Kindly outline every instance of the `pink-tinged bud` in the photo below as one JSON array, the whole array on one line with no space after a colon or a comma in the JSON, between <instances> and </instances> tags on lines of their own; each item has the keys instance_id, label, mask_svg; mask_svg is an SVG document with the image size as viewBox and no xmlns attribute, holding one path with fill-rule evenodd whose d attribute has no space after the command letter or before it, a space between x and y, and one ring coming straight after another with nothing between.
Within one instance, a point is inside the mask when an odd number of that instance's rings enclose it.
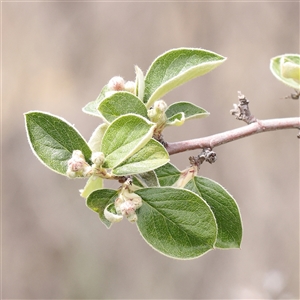
<instances>
[{"instance_id":1,"label":"pink-tinged bud","mask_svg":"<svg viewBox=\"0 0 300 300\"><path fill-rule=\"evenodd\" d=\"M109 90L114 91L121 91L125 90L125 82L123 78L119 76L114 76L116 77L111 78L107 85Z\"/></svg>"},{"instance_id":2,"label":"pink-tinged bud","mask_svg":"<svg viewBox=\"0 0 300 300\"><path fill-rule=\"evenodd\" d=\"M130 216L135 213L135 206L133 202L131 201L127 201L123 202L120 206L120 208L122 215L127 217Z\"/></svg>"},{"instance_id":3,"label":"pink-tinged bud","mask_svg":"<svg viewBox=\"0 0 300 300\"><path fill-rule=\"evenodd\" d=\"M66 174L68 177L73 178L78 177L87 176L91 169L91 167L85 160L84 156L80 150L74 150L72 154L72 156L68 162L68 168Z\"/></svg>"}]
</instances>

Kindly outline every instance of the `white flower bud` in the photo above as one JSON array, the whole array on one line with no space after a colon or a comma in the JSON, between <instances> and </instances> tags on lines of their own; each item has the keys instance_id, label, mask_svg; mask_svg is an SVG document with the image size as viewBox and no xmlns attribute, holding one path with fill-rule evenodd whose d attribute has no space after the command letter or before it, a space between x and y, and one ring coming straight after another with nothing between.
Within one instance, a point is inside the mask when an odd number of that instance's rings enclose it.
<instances>
[{"instance_id":1,"label":"white flower bud","mask_svg":"<svg viewBox=\"0 0 300 300\"><path fill-rule=\"evenodd\" d=\"M125 88L125 83L123 78L119 76L114 76L116 77L111 78L107 85L109 90L114 91L123 91Z\"/></svg>"},{"instance_id":2,"label":"white flower bud","mask_svg":"<svg viewBox=\"0 0 300 300\"><path fill-rule=\"evenodd\" d=\"M136 213L133 214L127 217L127 220L132 223L135 223L136 222L138 218Z\"/></svg>"},{"instance_id":3,"label":"white flower bud","mask_svg":"<svg viewBox=\"0 0 300 300\"><path fill-rule=\"evenodd\" d=\"M135 206L133 202L130 201L127 201L123 202L120 206L120 208L122 215L127 217L130 216L135 213Z\"/></svg>"},{"instance_id":4,"label":"white flower bud","mask_svg":"<svg viewBox=\"0 0 300 300\"><path fill-rule=\"evenodd\" d=\"M72 179L76 178L77 176L76 172L73 171L68 169L66 173L67 176Z\"/></svg>"},{"instance_id":5,"label":"white flower bud","mask_svg":"<svg viewBox=\"0 0 300 300\"><path fill-rule=\"evenodd\" d=\"M92 152L92 156L91 159L93 163L94 163L96 167L99 167L104 163L105 157L103 152L94 152L93 154Z\"/></svg>"},{"instance_id":6,"label":"white flower bud","mask_svg":"<svg viewBox=\"0 0 300 300\"><path fill-rule=\"evenodd\" d=\"M165 101L163 100L159 100L154 103L154 105L148 111L148 116L151 121L159 124L164 123L167 121L167 116L166 118L165 112L167 108L167 105Z\"/></svg>"},{"instance_id":7,"label":"white flower bud","mask_svg":"<svg viewBox=\"0 0 300 300\"><path fill-rule=\"evenodd\" d=\"M142 205L142 198L138 195L134 193L130 193L128 190L124 190L123 195L126 199L128 201L132 202L134 205L135 206L135 210L141 207Z\"/></svg>"},{"instance_id":8,"label":"white flower bud","mask_svg":"<svg viewBox=\"0 0 300 300\"><path fill-rule=\"evenodd\" d=\"M129 92L133 94L135 94L135 82L131 81L127 81L125 84L125 91Z\"/></svg>"}]
</instances>

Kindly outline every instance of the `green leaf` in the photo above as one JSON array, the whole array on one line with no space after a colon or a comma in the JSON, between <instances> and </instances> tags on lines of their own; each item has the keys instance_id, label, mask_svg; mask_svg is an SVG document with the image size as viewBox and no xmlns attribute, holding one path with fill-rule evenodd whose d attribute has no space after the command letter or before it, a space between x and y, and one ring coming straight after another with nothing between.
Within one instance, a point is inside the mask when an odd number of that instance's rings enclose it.
<instances>
[{"instance_id":1,"label":"green leaf","mask_svg":"<svg viewBox=\"0 0 300 300\"><path fill-rule=\"evenodd\" d=\"M214 181L207 178L201 177L195 177L184 187L194 192L205 200L210 207L213 212L215 216L218 228L218 232L217 241L215 246L219 248L239 248L241 243L242 237L242 223L240 215L239 209L233 197L220 185Z\"/></svg>"},{"instance_id":2,"label":"green leaf","mask_svg":"<svg viewBox=\"0 0 300 300\"><path fill-rule=\"evenodd\" d=\"M88 142L88 144L92 152L99 152L101 148L102 140L103 136L105 132L108 127L108 124L104 123L102 123L95 129L91 137Z\"/></svg>"},{"instance_id":3,"label":"green leaf","mask_svg":"<svg viewBox=\"0 0 300 300\"><path fill-rule=\"evenodd\" d=\"M115 168L135 153L145 146L152 137L155 125L143 117L132 114L127 114L129 115L121 116L112 122L105 132L104 136L102 141L101 150L105 155L106 158L103 167L108 168Z\"/></svg>"},{"instance_id":4,"label":"green leaf","mask_svg":"<svg viewBox=\"0 0 300 300\"><path fill-rule=\"evenodd\" d=\"M166 52L157 58L150 67L145 77L145 84L144 103L147 103L148 109L153 103L171 90L184 83L199 76L204 75L218 66L226 60L226 58L213 52L201 49L187 48L181 48L175 49Z\"/></svg>"},{"instance_id":5,"label":"green leaf","mask_svg":"<svg viewBox=\"0 0 300 300\"><path fill-rule=\"evenodd\" d=\"M73 150L81 150L81 151L85 157L86 161L90 163L91 151L83 137L80 134L72 125L65 120L47 113L37 111L33 111L25 114L24 113L28 139L33 152L40 160L44 164L52 170L65 176L68 166L68 161L72 156Z\"/></svg>"},{"instance_id":6,"label":"green leaf","mask_svg":"<svg viewBox=\"0 0 300 300\"><path fill-rule=\"evenodd\" d=\"M131 93L122 91L124 92L117 92L110 96L104 99L100 104L98 109L101 115L103 116L104 120L110 123L120 116L131 113L143 116L143 117L147 118L147 111L146 107L141 100Z\"/></svg>"},{"instance_id":7,"label":"green leaf","mask_svg":"<svg viewBox=\"0 0 300 300\"><path fill-rule=\"evenodd\" d=\"M119 176L131 175L140 173L144 173L155 169L165 164L169 161L169 155L165 148L161 144L152 138L146 145L123 162L111 171L112 173Z\"/></svg>"},{"instance_id":8,"label":"green leaf","mask_svg":"<svg viewBox=\"0 0 300 300\"><path fill-rule=\"evenodd\" d=\"M105 99L106 92L110 91L109 90L106 84L101 91L99 95L95 101L92 101L88 103L85 107L83 107L82 111L86 113L94 116L101 117L101 115L98 110L99 105L102 100Z\"/></svg>"},{"instance_id":9,"label":"green leaf","mask_svg":"<svg viewBox=\"0 0 300 300\"><path fill-rule=\"evenodd\" d=\"M159 188L148 188L135 191L143 200L143 205L137 211L138 218L137 223L138 229L145 240L156 250L167 256L179 259L190 259L198 257L210 250L213 249L217 233L217 229L214 216L208 205L196 194L184 189L177 189L169 187Z\"/></svg>"},{"instance_id":10,"label":"green leaf","mask_svg":"<svg viewBox=\"0 0 300 300\"><path fill-rule=\"evenodd\" d=\"M106 189L101 189L93 192L89 195L87 199L86 204L90 209L99 214L100 219L108 229L109 227L110 229L111 223L105 218L104 214L104 210L106 206L114 202L118 195L117 191L116 190Z\"/></svg>"},{"instance_id":11,"label":"green leaf","mask_svg":"<svg viewBox=\"0 0 300 300\"><path fill-rule=\"evenodd\" d=\"M181 173L175 166L170 163L168 163L154 170L158 178L161 187L162 186L172 186L179 178Z\"/></svg>"},{"instance_id":12,"label":"green leaf","mask_svg":"<svg viewBox=\"0 0 300 300\"><path fill-rule=\"evenodd\" d=\"M166 111L166 115L168 119L168 125L182 125L180 124L184 122L183 121L195 118L200 118L208 116L209 114L206 110L191 103L187 102L178 102L169 106L167 110Z\"/></svg>"},{"instance_id":13,"label":"green leaf","mask_svg":"<svg viewBox=\"0 0 300 300\"><path fill-rule=\"evenodd\" d=\"M79 191L82 193L80 194L83 198L87 198L93 191L98 190L103 188L103 180L101 177L91 176L88 180L83 190Z\"/></svg>"},{"instance_id":14,"label":"green leaf","mask_svg":"<svg viewBox=\"0 0 300 300\"><path fill-rule=\"evenodd\" d=\"M159 185L158 179L155 172L153 171L149 171L149 172L137 174L133 176L133 184L134 184L140 187L155 187L159 186Z\"/></svg>"},{"instance_id":15,"label":"green leaf","mask_svg":"<svg viewBox=\"0 0 300 300\"><path fill-rule=\"evenodd\" d=\"M300 55L298 54L286 54L284 55L280 55L275 57L271 59L270 65L270 69L273 75L279 80L285 84L295 89L300 89Z\"/></svg>"},{"instance_id":16,"label":"green leaf","mask_svg":"<svg viewBox=\"0 0 300 300\"><path fill-rule=\"evenodd\" d=\"M136 89L137 97L142 101L143 101L144 93L145 84L144 80L144 76L142 70L137 66L135 66L136 78Z\"/></svg>"}]
</instances>

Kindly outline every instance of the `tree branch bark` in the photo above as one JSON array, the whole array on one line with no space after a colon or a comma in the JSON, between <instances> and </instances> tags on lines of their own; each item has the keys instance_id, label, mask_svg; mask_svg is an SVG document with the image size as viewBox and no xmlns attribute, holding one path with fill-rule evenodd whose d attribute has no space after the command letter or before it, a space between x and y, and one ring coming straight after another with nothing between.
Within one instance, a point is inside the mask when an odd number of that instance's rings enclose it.
<instances>
[{"instance_id":1,"label":"tree branch bark","mask_svg":"<svg viewBox=\"0 0 300 300\"><path fill-rule=\"evenodd\" d=\"M283 118L279 119L259 120L246 126L224 132L213 135L206 137L200 138L177 142L167 144L166 148L170 155L190 150L208 148L212 149L218 146L249 136L259 133L278 130L289 129L296 129L300 130L300 120L299 116L294 118Z\"/></svg>"}]
</instances>

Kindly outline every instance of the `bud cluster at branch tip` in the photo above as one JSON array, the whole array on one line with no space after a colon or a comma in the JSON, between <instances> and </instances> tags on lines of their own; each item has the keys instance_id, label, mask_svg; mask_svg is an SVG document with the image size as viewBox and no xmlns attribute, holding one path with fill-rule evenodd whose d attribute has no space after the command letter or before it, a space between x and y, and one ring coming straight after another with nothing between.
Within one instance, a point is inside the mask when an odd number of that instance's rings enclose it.
<instances>
[{"instance_id":1,"label":"bud cluster at branch tip","mask_svg":"<svg viewBox=\"0 0 300 300\"><path fill-rule=\"evenodd\" d=\"M74 150L71 158L68 162L68 168L66 174L69 178L84 177L88 175L92 169L90 165L87 163L83 154L80 150Z\"/></svg>"},{"instance_id":2,"label":"bud cluster at branch tip","mask_svg":"<svg viewBox=\"0 0 300 300\"><path fill-rule=\"evenodd\" d=\"M108 90L106 93L106 97L110 96L111 95L116 92L121 91L125 91L135 94L135 83L132 81L128 81L126 82L122 77L118 76L113 76L109 81L107 85Z\"/></svg>"},{"instance_id":3,"label":"bud cluster at branch tip","mask_svg":"<svg viewBox=\"0 0 300 300\"><path fill-rule=\"evenodd\" d=\"M137 221L137 217L136 210L142 206L142 200L140 196L130 191L130 187L132 180L128 178L120 190L119 194L117 198L114 203L114 207L112 209L111 204L107 206L104 212L105 217L112 223L121 221L125 217L131 222L133 223Z\"/></svg>"}]
</instances>

